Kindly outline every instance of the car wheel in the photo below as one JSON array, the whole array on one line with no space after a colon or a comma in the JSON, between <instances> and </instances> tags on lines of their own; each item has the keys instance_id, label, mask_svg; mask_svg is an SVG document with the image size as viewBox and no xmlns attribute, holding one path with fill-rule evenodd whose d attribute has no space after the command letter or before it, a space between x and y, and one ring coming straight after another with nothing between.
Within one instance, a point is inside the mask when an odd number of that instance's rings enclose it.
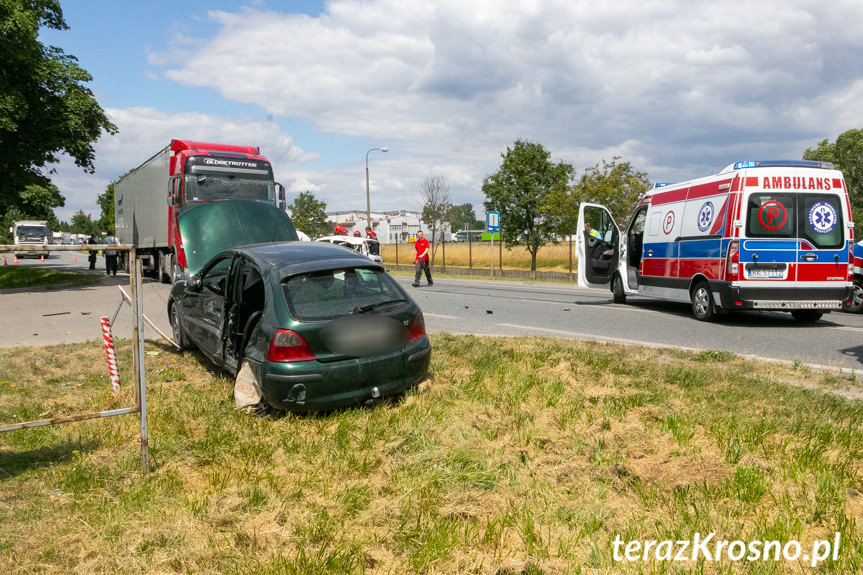
<instances>
[{"instance_id":1,"label":"car wheel","mask_svg":"<svg viewBox=\"0 0 863 575\"><path fill-rule=\"evenodd\" d=\"M618 274L613 277L612 282L613 302L616 303L622 304L626 303L626 296L623 290L622 280Z\"/></svg>"},{"instance_id":2,"label":"car wheel","mask_svg":"<svg viewBox=\"0 0 863 575\"><path fill-rule=\"evenodd\" d=\"M175 303L171 305L170 320L174 341L181 350L187 349L189 347L189 343L183 327L181 321L178 304Z\"/></svg>"},{"instance_id":3,"label":"car wheel","mask_svg":"<svg viewBox=\"0 0 863 575\"><path fill-rule=\"evenodd\" d=\"M807 309L793 310L791 313L795 320L801 323L813 323L819 320L822 316L823 312L817 310Z\"/></svg>"},{"instance_id":4,"label":"car wheel","mask_svg":"<svg viewBox=\"0 0 863 575\"><path fill-rule=\"evenodd\" d=\"M852 293L845 305L844 310L848 312L858 314L863 313L863 279L855 276Z\"/></svg>"},{"instance_id":5,"label":"car wheel","mask_svg":"<svg viewBox=\"0 0 863 575\"><path fill-rule=\"evenodd\" d=\"M711 291L706 281L700 281L695 286L691 293L691 299L693 314L697 320L708 322L713 320L715 316L715 310Z\"/></svg>"}]
</instances>

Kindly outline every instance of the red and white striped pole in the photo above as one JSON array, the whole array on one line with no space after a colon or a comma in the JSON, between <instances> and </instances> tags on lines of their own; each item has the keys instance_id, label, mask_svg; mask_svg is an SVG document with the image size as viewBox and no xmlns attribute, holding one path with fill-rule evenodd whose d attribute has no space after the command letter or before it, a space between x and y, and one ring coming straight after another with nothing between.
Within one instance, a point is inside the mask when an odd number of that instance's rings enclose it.
<instances>
[{"instance_id":1,"label":"red and white striped pole","mask_svg":"<svg viewBox=\"0 0 863 575\"><path fill-rule=\"evenodd\" d=\"M119 391L120 385L119 374L115 354L111 330L110 319L105 315L100 318L102 328L103 340L106 353L112 388L114 392Z\"/></svg>"}]
</instances>

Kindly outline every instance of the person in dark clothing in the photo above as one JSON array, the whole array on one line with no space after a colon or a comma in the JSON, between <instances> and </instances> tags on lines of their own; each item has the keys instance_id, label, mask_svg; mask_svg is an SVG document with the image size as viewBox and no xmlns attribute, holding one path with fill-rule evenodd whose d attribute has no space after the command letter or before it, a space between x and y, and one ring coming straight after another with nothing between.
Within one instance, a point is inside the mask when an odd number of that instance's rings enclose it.
<instances>
[{"instance_id":1,"label":"person in dark clothing","mask_svg":"<svg viewBox=\"0 0 863 575\"><path fill-rule=\"evenodd\" d=\"M106 267L106 275L112 275L116 277L118 265L118 253L116 249L105 249ZM119 240L114 236L109 234L104 240L105 245L114 244L118 244Z\"/></svg>"},{"instance_id":2,"label":"person in dark clothing","mask_svg":"<svg viewBox=\"0 0 863 575\"><path fill-rule=\"evenodd\" d=\"M96 270L97 252L95 251L89 251L89 259L88 257L89 265L89 270ZM87 242L88 244L93 245L98 243L95 237L95 235L91 234Z\"/></svg>"}]
</instances>

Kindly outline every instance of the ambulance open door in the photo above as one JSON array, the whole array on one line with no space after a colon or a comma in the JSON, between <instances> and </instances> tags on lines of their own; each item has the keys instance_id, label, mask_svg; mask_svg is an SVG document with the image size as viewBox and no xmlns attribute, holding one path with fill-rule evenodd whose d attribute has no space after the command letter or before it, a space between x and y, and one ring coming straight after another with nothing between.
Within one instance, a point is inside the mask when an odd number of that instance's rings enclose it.
<instances>
[{"instance_id":1,"label":"ambulance open door","mask_svg":"<svg viewBox=\"0 0 863 575\"><path fill-rule=\"evenodd\" d=\"M618 267L618 263L621 255L620 242L620 231L610 213L605 207L595 204L582 203L579 208L578 231L575 246L575 255L578 260L578 287L608 288L612 278Z\"/></svg>"}]
</instances>

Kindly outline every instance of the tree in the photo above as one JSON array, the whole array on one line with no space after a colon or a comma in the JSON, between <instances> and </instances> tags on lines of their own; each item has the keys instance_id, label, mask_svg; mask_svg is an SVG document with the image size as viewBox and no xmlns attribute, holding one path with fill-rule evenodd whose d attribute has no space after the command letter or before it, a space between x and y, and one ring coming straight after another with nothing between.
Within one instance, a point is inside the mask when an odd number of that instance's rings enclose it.
<instances>
[{"instance_id":1,"label":"tree","mask_svg":"<svg viewBox=\"0 0 863 575\"><path fill-rule=\"evenodd\" d=\"M51 181L44 171L48 165L57 163L64 152L79 166L91 174L94 170L94 143L104 131L113 134L117 132L116 126L110 122L85 83L92 80L91 75L77 64L77 59L58 48L43 45L38 39L40 26L62 31L67 29L58 0L30 0L26 2L5 0L0 5L0 214L21 205L23 191L34 185L48 188Z\"/></svg>"},{"instance_id":2,"label":"tree","mask_svg":"<svg viewBox=\"0 0 863 575\"><path fill-rule=\"evenodd\" d=\"M803 159L830 162L843 173L852 207L852 217L855 222L863 222L863 129L851 129L839 135L835 143L831 143L826 139L820 142L815 149L806 149L803 154Z\"/></svg>"},{"instance_id":3,"label":"tree","mask_svg":"<svg viewBox=\"0 0 863 575\"><path fill-rule=\"evenodd\" d=\"M483 222L477 219L473 205L469 203L459 205L455 205L451 206L447 213L446 220L450 227L450 230L454 232L462 230L482 229L484 226Z\"/></svg>"},{"instance_id":4,"label":"tree","mask_svg":"<svg viewBox=\"0 0 863 575\"><path fill-rule=\"evenodd\" d=\"M626 225L638 200L651 186L646 173L633 170L630 162L620 162L620 157L615 156L610 163L603 160L592 167L587 169L573 189L573 200L571 204L576 208L581 202L598 203L608 208L618 225L622 227Z\"/></svg>"},{"instance_id":5,"label":"tree","mask_svg":"<svg viewBox=\"0 0 863 575\"><path fill-rule=\"evenodd\" d=\"M115 232L115 214L114 191L114 183L112 182L107 186L105 191L97 197L97 202L101 209L100 217L96 222L99 231L104 231L113 235Z\"/></svg>"},{"instance_id":6,"label":"tree","mask_svg":"<svg viewBox=\"0 0 863 575\"><path fill-rule=\"evenodd\" d=\"M431 233L431 244L430 265L433 265L437 247L436 240L438 236L442 238L447 220L447 215L452 204L452 195L445 177L438 175L430 175L425 178L421 184L421 190L423 201L422 219L426 222L428 228Z\"/></svg>"},{"instance_id":7,"label":"tree","mask_svg":"<svg viewBox=\"0 0 863 575\"><path fill-rule=\"evenodd\" d=\"M501 156L503 161L498 171L484 179L482 189L487 199L484 203L486 210L500 212L501 238L512 246L524 245L531 256L531 271L536 271L536 258L539 248L549 242L558 242L556 226L559 222L558 216L550 210L550 201L552 193L565 192L574 174L574 169L570 163L550 161L550 153L540 144L519 140Z\"/></svg>"},{"instance_id":8,"label":"tree","mask_svg":"<svg viewBox=\"0 0 863 575\"><path fill-rule=\"evenodd\" d=\"M331 223L326 220L326 203L321 201L316 200L314 194L310 191L300 193L288 207L291 214L291 218L296 229L304 232L312 239L323 236L328 235L331 230Z\"/></svg>"},{"instance_id":9,"label":"tree","mask_svg":"<svg viewBox=\"0 0 863 575\"><path fill-rule=\"evenodd\" d=\"M99 235L99 225L98 221L94 221L89 214L87 214L82 210L78 210L72 217L70 228L70 233L81 234L94 234Z\"/></svg>"}]
</instances>

